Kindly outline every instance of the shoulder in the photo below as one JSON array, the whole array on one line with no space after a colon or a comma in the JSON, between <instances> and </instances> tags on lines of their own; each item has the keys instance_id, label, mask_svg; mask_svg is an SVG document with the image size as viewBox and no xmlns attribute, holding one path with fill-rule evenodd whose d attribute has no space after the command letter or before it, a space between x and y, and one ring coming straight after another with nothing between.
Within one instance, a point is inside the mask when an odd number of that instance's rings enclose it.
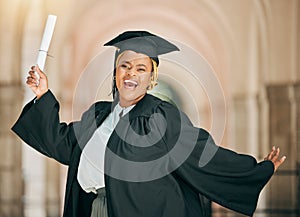
<instances>
[{"instance_id":1,"label":"shoulder","mask_svg":"<svg viewBox=\"0 0 300 217\"><path fill-rule=\"evenodd\" d=\"M172 110L178 110L180 109L176 105L164 100L153 95L148 94L147 97L150 99L148 99L154 109L161 109L165 110L163 109Z\"/></svg>"},{"instance_id":2,"label":"shoulder","mask_svg":"<svg viewBox=\"0 0 300 217\"><path fill-rule=\"evenodd\" d=\"M112 106L112 102L108 101L98 101L94 103L88 108L89 109L85 111L82 116L83 119L89 117L95 117L102 113L110 113Z\"/></svg>"},{"instance_id":3,"label":"shoulder","mask_svg":"<svg viewBox=\"0 0 300 217\"><path fill-rule=\"evenodd\" d=\"M167 121L169 125L172 125L172 127L175 127L175 125L180 126L193 126L193 125L189 118L184 111L182 111L180 107L179 107L173 103L167 102L169 101L162 100L154 96L151 96L151 97L155 103L153 103L152 114L154 113L161 114L166 121Z\"/></svg>"},{"instance_id":4,"label":"shoulder","mask_svg":"<svg viewBox=\"0 0 300 217\"><path fill-rule=\"evenodd\" d=\"M174 105L157 97L150 94L146 94L136 105L132 112L131 112L133 116L150 116L154 113L163 113L172 112L172 113L177 111L178 113L178 108Z\"/></svg>"},{"instance_id":5,"label":"shoulder","mask_svg":"<svg viewBox=\"0 0 300 217\"><path fill-rule=\"evenodd\" d=\"M131 120L137 117L139 118L144 117L148 118L153 117L159 117L159 119L163 119L170 125L175 125L179 126L181 122L190 125L191 125L191 123L189 119L185 113L179 108L176 105L169 102L163 100L155 96L148 94L142 99L142 100L138 102L134 109L132 111L130 115Z\"/></svg>"},{"instance_id":6,"label":"shoulder","mask_svg":"<svg viewBox=\"0 0 300 217\"><path fill-rule=\"evenodd\" d=\"M149 94L148 97L151 99L149 100L152 106L152 110L157 113L164 113L168 116L172 116L176 114L179 115L185 115L185 113L175 104L168 101L163 100L155 96Z\"/></svg>"},{"instance_id":7,"label":"shoulder","mask_svg":"<svg viewBox=\"0 0 300 217\"><path fill-rule=\"evenodd\" d=\"M111 107L113 103L110 101L98 101L93 104L92 105L90 108L94 107L94 108L98 110L101 109L106 109L111 108Z\"/></svg>"}]
</instances>

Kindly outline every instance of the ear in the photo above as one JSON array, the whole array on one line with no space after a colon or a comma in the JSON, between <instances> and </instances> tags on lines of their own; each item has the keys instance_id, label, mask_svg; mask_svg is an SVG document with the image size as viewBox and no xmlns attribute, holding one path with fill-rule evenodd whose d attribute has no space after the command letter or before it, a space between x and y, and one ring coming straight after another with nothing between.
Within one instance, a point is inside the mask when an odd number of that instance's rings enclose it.
<instances>
[{"instance_id":1,"label":"ear","mask_svg":"<svg viewBox=\"0 0 300 217\"><path fill-rule=\"evenodd\" d=\"M155 87L153 86L156 86L157 82L156 82L154 77L154 73L152 70L150 77L150 81L148 87L147 85L147 90L151 90Z\"/></svg>"}]
</instances>

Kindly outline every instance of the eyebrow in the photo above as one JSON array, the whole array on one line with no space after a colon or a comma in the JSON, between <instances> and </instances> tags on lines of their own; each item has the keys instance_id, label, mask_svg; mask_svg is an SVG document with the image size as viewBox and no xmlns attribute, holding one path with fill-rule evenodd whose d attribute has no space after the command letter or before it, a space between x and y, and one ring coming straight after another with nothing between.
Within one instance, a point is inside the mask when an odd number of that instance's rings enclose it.
<instances>
[{"instance_id":1,"label":"eyebrow","mask_svg":"<svg viewBox=\"0 0 300 217\"><path fill-rule=\"evenodd\" d=\"M125 64L124 63L132 65L133 64L129 61L125 61L127 60L119 62L121 63ZM146 65L141 63L142 64L138 64L135 66L142 66L146 68L148 67Z\"/></svg>"},{"instance_id":2,"label":"eyebrow","mask_svg":"<svg viewBox=\"0 0 300 217\"><path fill-rule=\"evenodd\" d=\"M118 62L121 64L127 63L125 64L132 64L128 61L125 60L123 61Z\"/></svg>"},{"instance_id":3,"label":"eyebrow","mask_svg":"<svg viewBox=\"0 0 300 217\"><path fill-rule=\"evenodd\" d=\"M148 67L144 64L139 64L136 66L142 66L146 68Z\"/></svg>"}]
</instances>

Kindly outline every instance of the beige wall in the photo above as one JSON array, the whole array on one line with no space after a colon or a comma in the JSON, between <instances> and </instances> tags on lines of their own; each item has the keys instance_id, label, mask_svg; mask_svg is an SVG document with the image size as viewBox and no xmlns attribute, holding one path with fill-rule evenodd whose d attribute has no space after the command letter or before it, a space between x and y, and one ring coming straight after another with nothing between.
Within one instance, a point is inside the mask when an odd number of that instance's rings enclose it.
<instances>
[{"instance_id":1,"label":"beige wall","mask_svg":"<svg viewBox=\"0 0 300 217\"><path fill-rule=\"evenodd\" d=\"M66 121L77 119L90 103L98 99L108 99L110 79L109 74L112 69L112 49L104 48L102 44L126 29L145 29L158 34L183 45L194 54L185 61L197 69L198 65L190 60L202 55L211 66L212 72L209 77L219 80L221 94L212 95L209 86L216 85L216 80L201 87L201 75L198 83L194 81L187 70L175 62L170 62L167 58L185 59L178 54L166 56L160 67L161 79L173 88L174 94L180 97L182 107L196 124L209 129L220 144L244 153L248 153L260 160L273 145L280 146L289 159L280 172L270 182L260 200L259 209L271 208L292 209L297 208L297 177L292 175L297 169L299 150L299 99L298 94L300 75L299 64L300 2L296 0L191 0L182 1L160 0L84 1L33 1L1 0L0 5L0 27L1 31L0 46L0 75L0 118L2 122L0 129L0 174L0 216L37 216L57 216L61 209L65 172L66 168L44 158L20 142L10 131L10 127L16 119L21 110L22 104L32 98L32 94L24 84L29 67L34 64L45 20L48 14L56 14L58 18L53 39L49 53L55 58L49 58L45 71L49 78L50 86L62 104L61 117ZM90 92L82 87L87 82ZM258 212L255 216L268 216ZM214 101L212 113L210 101ZM38 164L33 164L31 159L35 159ZM90 79L97 75L100 79ZM193 103L188 99L193 97ZM102 80L107 83L99 84ZM202 81L207 81L203 76Z\"/></svg>"}]
</instances>

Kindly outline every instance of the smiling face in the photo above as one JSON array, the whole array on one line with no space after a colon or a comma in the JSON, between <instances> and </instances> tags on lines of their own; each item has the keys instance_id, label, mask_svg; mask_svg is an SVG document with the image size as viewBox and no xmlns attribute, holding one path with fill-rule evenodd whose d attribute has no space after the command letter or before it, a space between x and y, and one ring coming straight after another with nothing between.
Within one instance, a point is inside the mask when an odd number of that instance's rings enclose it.
<instances>
[{"instance_id":1,"label":"smiling face","mask_svg":"<svg viewBox=\"0 0 300 217\"><path fill-rule=\"evenodd\" d=\"M123 52L119 57L117 62L116 71L116 84L119 94L120 105L123 107L127 107L131 105L135 104L145 96L148 87L151 79L152 63L151 58L143 54L128 50Z\"/></svg>"}]
</instances>

